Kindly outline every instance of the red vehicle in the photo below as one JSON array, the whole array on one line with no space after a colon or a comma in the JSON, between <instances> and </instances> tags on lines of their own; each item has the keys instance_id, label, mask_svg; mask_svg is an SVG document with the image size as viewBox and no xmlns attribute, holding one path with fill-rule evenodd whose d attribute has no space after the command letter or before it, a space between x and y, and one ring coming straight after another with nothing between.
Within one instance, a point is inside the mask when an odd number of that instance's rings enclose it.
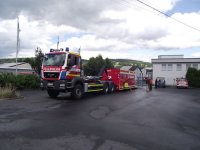
<instances>
[{"instance_id":1,"label":"red vehicle","mask_svg":"<svg viewBox=\"0 0 200 150\"><path fill-rule=\"evenodd\" d=\"M188 88L189 86L188 87L188 82L186 78L177 78L176 81L176 87L179 88Z\"/></svg>"},{"instance_id":2,"label":"red vehicle","mask_svg":"<svg viewBox=\"0 0 200 150\"><path fill-rule=\"evenodd\" d=\"M104 81L106 81L111 80L114 86L115 90L122 90L136 88L135 77L134 72L132 71L128 71L115 68L113 69L106 69L106 71L104 72L101 80Z\"/></svg>"},{"instance_id":3,"label":"red vehicle","mask_svg":"<svg viewBox=\"0 0 200 150\"><path fill-rule=\"evenodd\" d=\"M135 88L135 82L134 73L130 71L125 71L118 69L109 69L103 68L99 76L88 76L86 77L82 75L81 64L81 58L80 54L76 53L69 52L69 48L66 48L65 52L63 49L59 50L51 49L49 53L45 54L42 66L42 75L41 88L46 89L50 97L54 98L58 96L60 92L70 92L72 97L76 99L80 99L84 93L89 92L96 92L100 91L104 93L111 93L117 90L122 90L126 89Z\"/></svg>"}]
</instances>

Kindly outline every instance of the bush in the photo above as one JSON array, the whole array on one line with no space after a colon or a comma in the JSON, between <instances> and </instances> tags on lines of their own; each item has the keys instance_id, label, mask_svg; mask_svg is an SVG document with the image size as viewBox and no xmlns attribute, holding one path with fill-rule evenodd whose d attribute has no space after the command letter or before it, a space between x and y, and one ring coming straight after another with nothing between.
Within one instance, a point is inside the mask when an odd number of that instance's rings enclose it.
<instances>
[{"instance_id":1,"label":"bush","mask_svg":"<svg viewBox=\"0 0 200 150\"><path fill-rule=\"evenodd\" d=\"M16 78L15 77L13 74L9 73L4 73L0 74L0 86L3 87L4 87L9 84L14 85L15 83Z\"/></svg>"},{"instance_id":2,"label":"bush","mask_svg":"<svg viewBox=\"0 0 200 150\"><path fill-rule=\"evenodd\" d=\"M16 81L15 86L18 88L38 88L40 83L40 82L39 78L35 75L17 75L16 77Z\"/></svg>"},{"instance_id":3,"label":"bush","mask_svg":"<svg viewBox=\"0 0 200 150\"><path fill-rule=\"evenodd\" d=\"M198 70L194 68L188 68L186 75L186 77L188 81L189 86L194 87L200 87L200 70Z\"/></svg>"},{"instance_id":4,"label":"bush","mask_svg":"<svg viewBox=\"0 0 200 150\"><path fill-rule=\"evenodd\" d=\"M33 74L29 75L17 75L17 76L13 74L7 73L2 73L4 74L0 74L0 87L4 87L9 84L10 84L15 87L18 88L38 88L40 83L39 77L37 77L37 76Z\"/></svg>"}]
</instances>

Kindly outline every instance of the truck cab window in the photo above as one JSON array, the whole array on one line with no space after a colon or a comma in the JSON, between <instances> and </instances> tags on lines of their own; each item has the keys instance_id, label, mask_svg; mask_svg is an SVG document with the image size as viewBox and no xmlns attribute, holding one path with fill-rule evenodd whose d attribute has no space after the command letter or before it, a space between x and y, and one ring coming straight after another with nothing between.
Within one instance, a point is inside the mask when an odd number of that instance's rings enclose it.
<instances>
[{"instance_id":1,"label":"truck cab window","mask_svg":"<svg viewBox=\"0 0 200 150\"><path fill-rule=\"evenodd\" d=\"M71 66L78 65L79 67L80 63L80 57L79 57L69 54L68 56L67 65L69 67L73 67Z\"/></svg>"},{"instance_id":2,"label":"truck cab window","mask_svg":"<svg viewBox=\"0 0 200 150\"><path fill-rule=\"evenodd\" d=\"M75 65L81 66L80 65L80 57L75 57Z\"/></svg>"},{"instance_id":3,"label":"truck cab window","mask_svg":"<svg viewBox=\"0 0 200 150\"><path fill-rule=\"evenodd\" d=\"M68 67L72 67L74 65L73 56L69 54L67 60L67 65Z\"/></svg>"}]
</instances>

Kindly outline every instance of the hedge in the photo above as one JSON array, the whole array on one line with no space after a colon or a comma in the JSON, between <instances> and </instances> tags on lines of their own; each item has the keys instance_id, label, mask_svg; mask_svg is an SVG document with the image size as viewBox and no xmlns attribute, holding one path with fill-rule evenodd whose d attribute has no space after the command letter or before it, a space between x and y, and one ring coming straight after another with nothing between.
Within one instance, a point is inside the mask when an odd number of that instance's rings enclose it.
<instances>
[{"instance_id":1,"label":"hedge","mask_svg":"<svg viewBox=\"0 0 200 150\"><path fill-rule=\"evenodd\" d=\"M0 85L1 87L5 87L6 85L10 84L15 87L18 88L38 88L40 84L40 80L39 77L33 74L29 75L25 75L19 74L21 75L16 75L9 73L1 73L0 76Z\"/></svg>"},{"instance_id":2,"label":"hedge","mask_svg":"<svg viewBox=\"0 0 200 150\"><path fill-rule=\"evenodd\" d=\"M197 87L200 88L200 70L198 70L194 68L188 68L186 75L186 77L188 81L189 86L193 87Z\"/></svg>"}]
</instances>

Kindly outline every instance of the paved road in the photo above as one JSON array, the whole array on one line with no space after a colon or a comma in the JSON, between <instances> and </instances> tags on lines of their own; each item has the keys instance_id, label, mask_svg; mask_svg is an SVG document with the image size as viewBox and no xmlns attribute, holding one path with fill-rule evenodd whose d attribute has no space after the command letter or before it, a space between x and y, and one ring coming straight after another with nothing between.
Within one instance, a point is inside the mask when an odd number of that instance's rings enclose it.
<instances>
[{"instance_id":1,"label":"paved road","mask_svg":"<svg viewBox=\"0 0 200 150\"><path fill-rule=\"evenodd\" d=\"M58 99L52 99L47 96L46 92L37 90L33 91L22 91L23 99L15 100L0 100L0 150L76 150L200 150L200 89L179 89L168 88L154 90L151 92L146 92L144 88L131 91L121 92L110 95L87 95L84 99L77 101L70 100L70 97L61 94Z\"/></svg>"}]
</instances>

